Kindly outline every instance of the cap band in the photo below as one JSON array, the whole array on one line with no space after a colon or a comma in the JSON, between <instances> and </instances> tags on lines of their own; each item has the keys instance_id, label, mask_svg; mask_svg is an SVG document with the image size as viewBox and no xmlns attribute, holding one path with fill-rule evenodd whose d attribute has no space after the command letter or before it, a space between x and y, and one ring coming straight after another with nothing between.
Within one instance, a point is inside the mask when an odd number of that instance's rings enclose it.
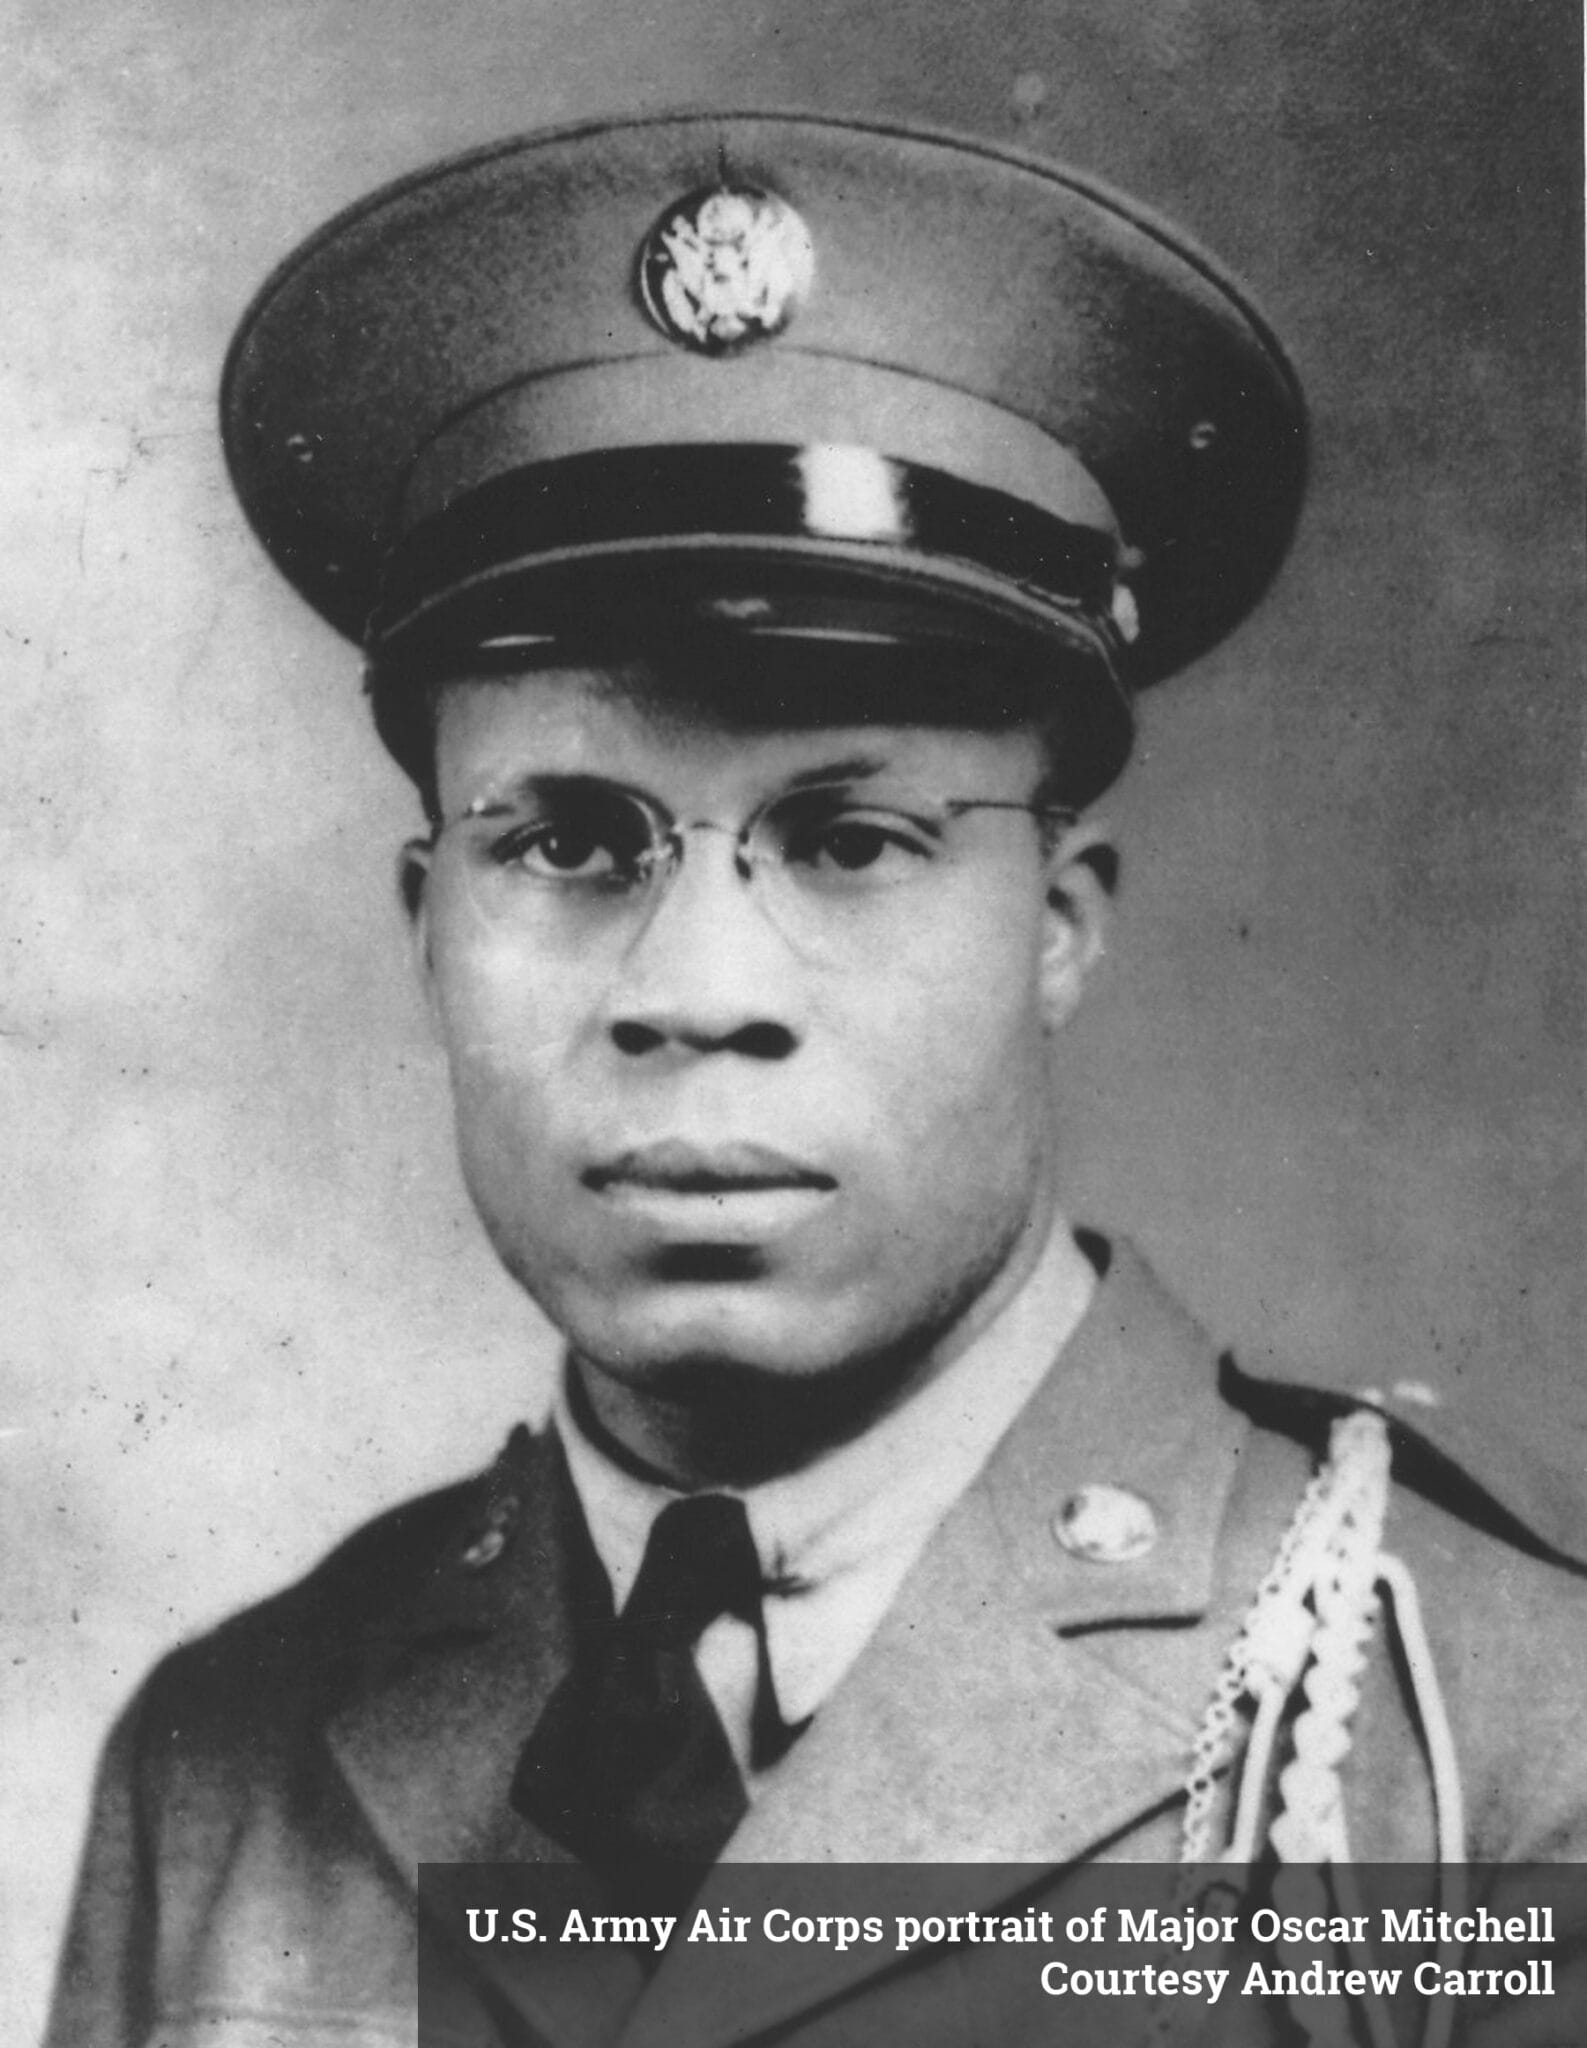
<instances>
[{"instance_id":1,"label":"cap band","mask_svg":"<svg viewBox=\"0 0 1587 2048\"><path fill-rule=\"evenodd\" d=\"M514 630L531 638L554 629L537 624L533 583L540 580L552 616L566 579L552 572L618 556L688 567L678 602L754 629L757 577L782 586L881 580L923 605L990 615L1026 632L1078 630L1097 653L1116 653L1115 595L1118 545L1113 532L1069 522L999 490L858 447L692 444L609 449L538 463L494 477L413 527L393 548L366 644L378 655L422 625L437 629L456 603L511 583ZM615 585L607 602L620 608L627 593Z\"/></svg>"}]
</instances>

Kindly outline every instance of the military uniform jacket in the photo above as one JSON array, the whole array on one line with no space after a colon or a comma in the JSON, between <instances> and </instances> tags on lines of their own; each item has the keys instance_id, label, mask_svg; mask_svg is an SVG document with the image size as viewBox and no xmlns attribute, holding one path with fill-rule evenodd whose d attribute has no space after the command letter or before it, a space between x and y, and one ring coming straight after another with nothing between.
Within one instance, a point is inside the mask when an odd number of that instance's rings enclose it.
<instances>
[{"instance_id":1,"label":"military uniform jacket","mask_svg":"<svg viewBox=\"0 0 1587 2048\"><path fill-rule=\"evenodd\" d=\"M566 1668L578 1510L555 1439L517 1431L492 1471L371 1523L301 1583L170 1656L145 1683L108 1743L49 2044L58 2048L388 2048L414 2041L417 1863L563 1860L508 1800L520 1748ZM1127 1246L1114 1245L1109 1271L1062 1359L927 1547L862 1657L758 1793L698 1903L731 1891L731 1863L979 1863L979 1907L995 1907L1006 1864L1038 1865L1039 1895L1058 1911L1088 1863L1175 1861L1191 1750L1229 1647L1294 1515L1339 1398L1249 1380L1218 1355ZM1415 1576L1460 1762L1472 1859L1587 1859L1587 1601L1581 1576L1561 1555L1581 1544L1580 1504L1546 1459L1490 1442L1474 1464L1443 1411L1418 1409L1444 1436L1395 1428L1395 1483L1384 1540ZM678 1945L647 1978L617 1961L602 1990L527 1989L486 1950L445 1955L448 2048L547 2042L557 2048L712 2048L761 2039L800 2048L908 2040L914 2048L1009 2048L1023 2040L1119 2042L1118 2024L1040 1996L1034 1969L988 1977L982 1954L940 1952L905 1968L888 1948L802 1948L743 1978L728 2013L696 1950ZM1355 1858L1431 1863L1435 1815L1418 1713L1382 1629L1370 1653L1340 1775ZM1086 1560L1054 1541L1054 1517L1083 1485L1123 1486L1155 1507L1160 1540L1129 1561ZM1459 2040L1558 2044L1587 2040L1566 1969L1552 2002L1494 2013L1472 2007ZM1289 2019L1257 1998L1176 2004L1166 2040L1290 2041Z\"/></svg>"}]
</instances>

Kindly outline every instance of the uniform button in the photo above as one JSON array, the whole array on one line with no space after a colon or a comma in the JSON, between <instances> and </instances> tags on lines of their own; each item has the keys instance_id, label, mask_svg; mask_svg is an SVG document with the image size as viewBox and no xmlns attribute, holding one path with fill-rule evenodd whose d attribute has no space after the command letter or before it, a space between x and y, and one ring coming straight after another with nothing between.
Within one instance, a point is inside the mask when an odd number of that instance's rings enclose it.
<instances>
[{"instance_id":1,"label":"uniform button","mask_svg":"<svg viewBox=\"0 0 1587 2048\"><path fill-rule=\"evenodd\" d=\"M1057 1542L1066 1552L1082 1561L1101 1564L1123 1564L1141 1558L1155 1546L1159 1533L1157 1514L1144 1498L1122 1486L1099 1483L1083 1486L1070 1496L1053 1520L1052 1529Z\"/></svg>"}]
</instances>

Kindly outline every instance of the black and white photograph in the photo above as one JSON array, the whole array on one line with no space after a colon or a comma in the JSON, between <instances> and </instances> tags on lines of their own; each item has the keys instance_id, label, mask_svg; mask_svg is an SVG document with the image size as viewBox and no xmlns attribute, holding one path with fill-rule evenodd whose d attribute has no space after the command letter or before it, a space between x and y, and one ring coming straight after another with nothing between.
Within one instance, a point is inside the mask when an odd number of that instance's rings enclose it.
<instances>
[{"instance_id":1,"label":"black and white photograph","mask_svg":"<svg viewBox=\"0 0 1587 2048\"><path fill-rule=\"evenodd\" d=\"M0 1324L0 2031L26 2048L1147 2048L1579 2048L1586 2036L1587 1642L1583 1099L1583 55L1578 8L1465 0L1328 8L1285 0L882 0L882 5L358 0L11 0L0 89L0 715L5 733Z\"/></svg>"}]
</instances>

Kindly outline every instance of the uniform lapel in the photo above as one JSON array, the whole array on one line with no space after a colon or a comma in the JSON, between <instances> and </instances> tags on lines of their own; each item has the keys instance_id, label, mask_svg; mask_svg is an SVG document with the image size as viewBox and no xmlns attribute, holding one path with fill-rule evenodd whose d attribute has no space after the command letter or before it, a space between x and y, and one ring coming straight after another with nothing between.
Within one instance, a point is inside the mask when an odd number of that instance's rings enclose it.
<instances>
[{"instance_id":1,"label":"uniform lapel","mask_svg":"<svg viewBox=\"0 0 1587 2048\"><path fill-rule=\"evenodd\" d=\"M521 1434L478 1490L399 1629L383 1632L367 1646L362 1682L326 1730L329 1746L366 1817L400 1870L415 1875L419 1862L477 1864L569 1861L565 1850L515 1812L509 1792L522 1746L570 1664L576 1578L590 1567L588 1540L556 1440ZM462 1968L488 1978L496 1994L565 2048L589 2048L610 2041L643 1982L637 1960L621 1951L602 1952L598 1968L581 1968L575 1953L563 1970L526 1975L513 1952L484 1946L461 1957Z\"/></svg>"},{"instance_id":2,"label":"uniform lapel","mask_svg":"<svg viewBox=\"0 0 1587 2048\"><path fill-rule=\"evenodd\" d=\"M572 1574L577 1565L579 1524L554 1439L535 1442L523 1434L481 1484L403 1617L367 1644L360 1681L327 1730L331 1750L379 1836L398 1863L565 1860L549 1840L515 1815L508 1793L521 1744L568 1667L571 1650Z\"/></svg>"},{"instance_id":3,"label":"uniform lapel","mask_svg":"<svg viewBox=\"0 0 1587 2048\"><path fill-rule=\"evenodd\" d=\"M1130 1249L1121 1245L1081 1327L976 1484L940 1528L866 1652L783 1764L757 1788L756 1802L725 1851L724 1863L976 1863L955 1892L959 1910L989 1908L1018 1880L997 1865L1062 1866L1086 1857L1171 1800L1181 1786L1227 1632L1196 1627L1214 1593L1216 1543L1247 1425L1218 1401L1213 1350ZM820 2002L897 1960L883 1947L758 1950L755 1971L735 1978L732 2015L720 2011L722 1977L710 1950L676 1943L622 2036L624 2048L655 2048L684 2039L706 2048ZM1151 1505L1159 1536L1153 1549L1128 1564L1087 1563L1061 1549L1052 1532L1056 1513L1082 1485L1123 1486ZM709 1909L736 1898L732 1868L718 1868L696 1903Z\"/></svg>"}]
</instances>

